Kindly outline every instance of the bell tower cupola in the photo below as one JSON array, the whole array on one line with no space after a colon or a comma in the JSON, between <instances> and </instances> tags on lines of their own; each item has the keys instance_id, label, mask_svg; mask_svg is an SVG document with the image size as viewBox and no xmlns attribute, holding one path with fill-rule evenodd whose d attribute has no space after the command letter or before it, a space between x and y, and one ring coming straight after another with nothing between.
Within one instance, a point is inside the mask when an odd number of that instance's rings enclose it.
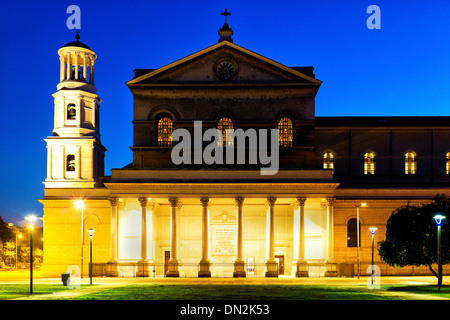
<instances>
[{"instance_id":1,"label":"bell tower cupola","mask_svg":"<svg viewBox=\"0 0 450 320\"><path fill-rule=\"evenodd\" d=\"M97 95L97 90L94 84L94 63L97 57L95 53L86 45L78 40L80 39L79 31L77 31L76 40L67 44L58 50L60 61L60 81L57 87L57 92L53 95L55 99L55 121L54 134L67 137L74 137L88 135L93 135L100 140L99 127L99 105L101 101Z\"/></svg>"},{"instance_id":2,"label":"bell tower cupola","mask_svg":"<svg viewBox=\"0 0 450 320\"><path fill-rule=\"evenodd\" d=\"M100 104L101 100L97 94L97 90L94 83L94 64L97 57L90 47L80 41L80 34L77 30L76 40L68 43L58 50L60 62L60 80L57 86L57 92L53 94L54 100L54 121L53 136L47 138L47 177L44 183L47 187L92 187L100 176L104 175L104 155L106 150L100 143Z\"/></svg>"}]
</instances>

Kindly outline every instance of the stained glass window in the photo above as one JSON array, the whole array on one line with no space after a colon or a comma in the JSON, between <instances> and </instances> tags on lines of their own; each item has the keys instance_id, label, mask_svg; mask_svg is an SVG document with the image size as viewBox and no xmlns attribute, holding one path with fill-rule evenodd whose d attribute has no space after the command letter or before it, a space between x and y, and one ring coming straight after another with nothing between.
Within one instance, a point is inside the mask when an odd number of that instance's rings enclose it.
<instances>
[{"instance_id":1,"label":"stained glass window","mask_svg":"<svg viewBox=\"0 0 450 320\"><path fill-rule=\"evenodd\" d=\"M323 156L323 168L326 169L330 169L334 170L334 155L333 153L328 151L329 152L325 152Z\"/></svg>"},{"instance_id":2,"label":"stained glass window","mask_svg":"<svg viewBox=\"0 0 450 320\"><path fill-rule=\"evenodd\" d=\"M233 123L231 119L229 118L221 118L218 123L218 129L221 133L220 137L219 135L219 140L218 145L229 146L233 146L233 135L227 134L227 129L233 129Z\"/></svg>"},{"instance_id":3,"label":"stained glass window","mask_svg":"<svg viewBox=\"0 0 450 320\"><path fill-rule=\"evenodd\" d=\"M168 147L172 146L172 138L173 126L172 121L171 119L167 117L162 117L158 122L158 146L163 147Z\"/></svg>"},{"instance_id":4,"label":"stained glass window","mask_svg":"<svg viewBox=\"0 0 450 320\"><path fill-rule=\"evenodd\" d=\"M373 152L366 152L364 156L364 174L375 174L375 153Z\"/></svg>"},{"instance_id":5,"label":"stained glass window","mask_svg":"<svg viewBox=\"0 0 450 320\"><path fill-rule=\"evenodd\" d=\"M411 151L405 154L405 174L416 174L417 166L417 164L416 153Z\"/></svg>"},{"instance_id":6,"label":"stained glass window","mask_svg":"<svg viewBox=\"0 0 450 320\"><path fill-rule=\"evenodd\" d=\"M283 148L285 148L292 147L293 143L293 127L292 120L288 118L283 118L278 121L279 138L279 146Z\"/></svg>"}]
</instances>

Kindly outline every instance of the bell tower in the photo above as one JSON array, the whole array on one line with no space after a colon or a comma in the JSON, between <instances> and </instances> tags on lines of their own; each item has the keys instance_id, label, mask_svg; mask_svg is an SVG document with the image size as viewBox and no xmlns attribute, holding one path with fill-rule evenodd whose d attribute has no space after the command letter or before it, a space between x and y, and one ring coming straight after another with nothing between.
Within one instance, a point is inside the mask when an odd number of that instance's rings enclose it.
<instances>
[{"instance_id":1,"label":"bell tower","mask_svg":"<svg viewBox=\"0 0 450 320\"><path fill-rule=\"evenodd\" d=\"M100 141L100 125L99 110L101 101L97 94L97 90L94 84L94 63L97 57L95 53L86 45L80 41L79 31L77 31L76 40L67 44L58 50L60 61L60 81L57 87L57 92L53 94L54 100L54 122L53 135L44 139L47 144L47 176L44 183L46 188L90 188L95 186L98 178L104 175L104 157L106 149L102 145Z\"/></svg>"}]
</instances>

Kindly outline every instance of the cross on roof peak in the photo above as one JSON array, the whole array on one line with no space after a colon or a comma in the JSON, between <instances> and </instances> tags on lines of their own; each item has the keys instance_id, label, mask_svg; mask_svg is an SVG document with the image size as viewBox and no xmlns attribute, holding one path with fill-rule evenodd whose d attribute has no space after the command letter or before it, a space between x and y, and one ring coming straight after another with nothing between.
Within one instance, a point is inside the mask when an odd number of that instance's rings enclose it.
<instances>
[{"instance_id":1,"label":"cross on roof peak","mask_svg":"<svg viewBox=\"0 0 450 320\"><path fill-rule=\"evenodd\" d=\"M227 16L231 15L231 12L228 12L228 11L226 8L225 11L220 14L224 16L225 16L225 24L227 24Z\"/></svg>"}]
</instances>

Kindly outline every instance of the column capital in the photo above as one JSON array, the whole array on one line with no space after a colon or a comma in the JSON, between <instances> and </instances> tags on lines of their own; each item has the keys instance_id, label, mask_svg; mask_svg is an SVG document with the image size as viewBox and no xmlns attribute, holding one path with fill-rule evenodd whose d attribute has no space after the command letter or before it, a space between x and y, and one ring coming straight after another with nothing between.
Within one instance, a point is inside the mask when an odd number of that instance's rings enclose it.
<instances>
[{"instance_id":1,"label":"column capital","mask_svg":"<svg viewBox=\"0 0 450 320\"><path fill-rule=\"evenodd\" d=\"M177 197L171 197L167 200L170 202L172 208L173 207L177 207L179 205L179 201Z\"/></svg>"},{"instance_id":2,"label":"column capital","mask_svg":"<svg viewBox=\"0 0 450 320\"><path fill-rule=\"evenodd\" d=\"M238 207L242 207L245 199L244 197L236 197L235 200L235 202Z\"/></svg>"},{"instance_id":3,"label":"column capital","mask_svg":"<svg viewBox=\"0 0 450 320\"><path fill-rule=\"evenodd\" d=\"M146 208L148 203L148 197L139 197L138 200L142 208Z\"/></svg>"},{"instance_id":4,"label":"column capital","mask_svg":"<svg viewBox=\"0 0 450 320\"><path fill-rule=\"evenodd\" d=\"M117 206L119 202L119 199L116 197L112 197L107 199L110 201L111 206Z\"/></svg>"},{"instance_id":5,"label":"column capital","mask_svg":"<svg viewBox=\"0 0 450 320\"><path fill-rule=\"evenodd\" d=\"M155 202L151 201L149 201L147 205L147 208L151 210L152 211L153 211L156 204Z\"/></svg>"},{"instance_id":6,"label":"column capital","mask_svg":"<svg viewBox=\"0 0 450 320\"><path fill-rule=\"evenodd\" d=\"M336 199L334 198L326 198L326 202L327 206L334 206L334 204Z\"/></svg>"},{"instance_id":7,"label":"column capital","mask_svg":"<svg viewBox=\"0 0 450 320\"><path fill-rule=\"evenodd\" d=\"M297 199L296 199L299 206L304 206L307 199L306 197L297 197Z\"/></svg>"},{"instance_id":8,"label":"column capital","mask_svg":"<svg viewBox=\"0 0 450 320\"><path fill-rule=\"evenodd\" d=\"M203 207L207 207L209 203L210 199L211 198L205 197L204 197L200 198L200 199L202 206Z\"/></svg>"},{"instance_id":9,"label":"column capital","mask_svg":"<svg viewBox=\"0 0 450 320\"><path fill-rule=\"evenodd\" d=\"M273 207L274 206L277 199L276 197L267 197L267 201L269 205L269 206Z\"/></svg>"}]
</instances>

